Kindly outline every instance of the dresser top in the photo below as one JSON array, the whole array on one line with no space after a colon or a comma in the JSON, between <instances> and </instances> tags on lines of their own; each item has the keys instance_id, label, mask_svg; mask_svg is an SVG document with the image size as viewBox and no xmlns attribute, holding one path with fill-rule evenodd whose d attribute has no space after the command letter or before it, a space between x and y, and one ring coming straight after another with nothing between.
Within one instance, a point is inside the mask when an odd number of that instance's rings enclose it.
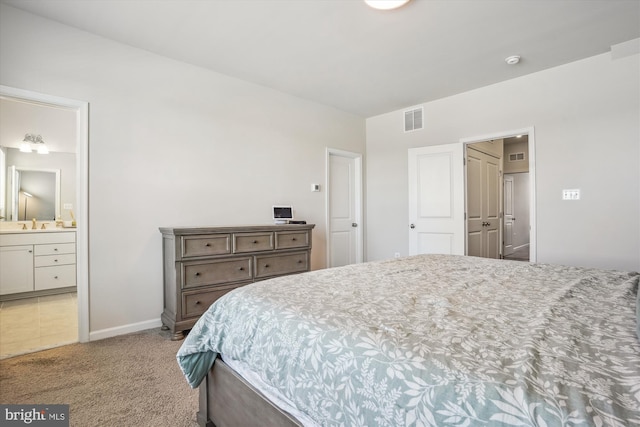
<instances>
[{"instance_id":1,"label":"dresser top","mask_svg":"<svg viewBox=\"0 0 640 427\"><path fill-rule=\"evenodd\" d=\"M254 225L232 226L202 226L180 227L159 227L160 232L164 235L190 235L216 233L250 232L271 231L291 231L310 230L314 228L316 224L269 224L265 225Z\"/></svg>"}]
</instances>

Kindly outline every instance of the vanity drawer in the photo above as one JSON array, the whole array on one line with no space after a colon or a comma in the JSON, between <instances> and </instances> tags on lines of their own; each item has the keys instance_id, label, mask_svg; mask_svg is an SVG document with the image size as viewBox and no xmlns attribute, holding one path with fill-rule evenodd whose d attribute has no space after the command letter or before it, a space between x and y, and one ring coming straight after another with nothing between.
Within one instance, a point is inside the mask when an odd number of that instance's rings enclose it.
<instances>
[{"instance_id":1,"label":"vanity drawer","mask_svg":"<svg viewBox=\"0 0 640 427\"><path fill-rule=\"evenodd\" d=\"M44 255L67 254L75 254L75 243L61 243L59 244L43 244L35 246L35 255L38 256Z\"/></svg>"},{"instance_id":2,"label":"vanity drawer","mask_svg":"<svg viewBox=\"0 0 640 427\"><path fill-rule=\"evenodd\" d=\"M256 256L256 278L263 278L272 276L302 272L309 270L309 261L308 252L304 251L305 252L296 252L284 255L268 255Z\"/></svg>"},{"instance_id":3,"label":"vanity drawer","mask_svg":"<svg viewBox=\"0 0 640 427\"><path fill-rule=\"evenodd\" d=\"M235 233L233 236L233 252L238 253L273 250L274 248L273 233L270 232L266 233Z\"/></svg>"},{"instance_id":4,"label":"vanity drawer","mask_svg":"<svg viewBox=\"0 0 640 427\"><path fill-rule=\"evenodd\" d=\"M185 292L182 296L182 312L184 318L199 316L205 312L210 306L214 302L225 294L242 285L236 284L232 285L218 286L203 291L195 292Z\"/></svg>"},{"instance_id":5,"label":"vanity drawer","mask_svg":"<svg viewBox=\"0 0 640 427\"><path fill-rule=\"evenodd\" d=\"M183 288L189 288L208 285L212 285L230 282L235 282L252 279L252 262L250 257L243 257L241 258L195 262L195 261L183 263Z\"/></svg>"},{"instance_id":6,"label":"vanity drawer","mask_svg":"<svg viewBox=\"0 0 640 427\"><path fill-rule=\"evenodd\" d=\"M40 290L74 286L76 286L76 267L74 263L70 265L65 265L49 267L40 267L34 269L35 287L36 291Z\"/></svg>"},{"instance_id":7,"label":"vanity drawer","mask_svg":"<svg viewBox=\"0 0 640 427\"><path fill-rule=\"evenodd\" d=\"M34 257L34 263L35 267L46 267L60 265L75 264L76 260L76 257L74 253L68 254L52 255L38 256Z\"/></svg>"},{"instance_id":8,"label":"vanity drawer","mask_svg":"<svg viewBox=\"0 0 640 427\"><path fill-rule=\"evenodd\" d=\"M275 232L276 249L283 249L305 247L309 247L309 233L305 231L303 232L297 232Z\"/></svg>"},{"instance_id":9,"label":"vanity drawer","mask_svg":"<svg viewBox=\"0 0 640 427\"><path fill-rule=\"evenodd\" d=\"M222 234L218 235L198 236L182 236L182 258L190 257L229 254L231 252L230 247L230 234Z\"/></svg>"}]
</instances>

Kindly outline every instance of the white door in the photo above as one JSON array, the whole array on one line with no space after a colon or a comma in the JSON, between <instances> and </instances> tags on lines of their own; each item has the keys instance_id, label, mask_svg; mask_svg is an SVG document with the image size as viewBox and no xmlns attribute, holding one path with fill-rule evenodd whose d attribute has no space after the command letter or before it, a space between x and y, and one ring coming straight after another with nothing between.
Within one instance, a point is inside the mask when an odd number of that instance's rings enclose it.
<instances>
[{"instance_id":1,"label":"white door","mask_svg":"<svg viewBox=\"0 0 640 427\"><path fill-rule=\"evenodd\" d=\"M469 147L468 146L466 159L467 193L467 255L490 258L500 258L501 243L500 234L500 204L501 200L500 193L500 178L501 174L500 159L494 157Z\"/></svg>"},{"instance_id":2,"label":"white door","mask_svg":"<svg viewBox=\"0 0 640 427\"><path fill-rule=\"evenodd\" d=\"M464 188L463 143L452 144L408 149L409 194L409 254L435 253L464 255L465 250L464 215Z\"/></svg>"},{"instance_id":3,"label":"white door","mask_svg":"<svg viewBox=\"0 0 640 427\"><path fill-rule=\"evenodd\" d=\"M328 211L327 242L327 262L329 267L334 267L363 262L362 249L363 245L362 216L362 189L361 154L337 150L329 149L327 159L327 207Z\"/></svg>"},{"instance_id":4,"label":"white door","mask_svg":"<svg viewBox=\"0 0 640 427\"><path fill-rule=\"evenodd\" d=\"M508 256L514 253L514 198L514 177L511 175L505 175L504 178L504 241L503 252L504 256Z\"/></svg>"}]
</instances>

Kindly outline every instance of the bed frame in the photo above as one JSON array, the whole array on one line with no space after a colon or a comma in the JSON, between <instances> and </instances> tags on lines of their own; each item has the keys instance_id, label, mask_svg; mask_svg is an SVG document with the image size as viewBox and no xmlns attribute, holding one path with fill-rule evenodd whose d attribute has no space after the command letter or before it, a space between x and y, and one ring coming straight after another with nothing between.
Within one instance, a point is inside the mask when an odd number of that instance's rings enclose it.
<instances>
[{"instance_id":1,"label":"bed frame","mask_svg":"<svg viewBox=\"0 0 640 427\"><path fill-rule=\"evenodd\" d=\"M199 387L199 410L197 414L197 422L202 427L235 427L239 426L248 427L254 426L267 427L302 427L302 424L291 415L279 408L260 392L247 382L218 357L213 366Z\"/></svg>"}]
</instances>

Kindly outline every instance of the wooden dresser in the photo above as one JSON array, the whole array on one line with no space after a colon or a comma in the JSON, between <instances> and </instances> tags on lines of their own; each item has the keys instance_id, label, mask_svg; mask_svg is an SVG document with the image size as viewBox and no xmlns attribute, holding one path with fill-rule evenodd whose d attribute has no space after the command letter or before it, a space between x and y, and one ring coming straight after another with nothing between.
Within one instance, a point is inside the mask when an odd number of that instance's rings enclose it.
<instances>
[{"instance_id":1,"label":"wooden dresser","mask_svg":"<svg viewBox=\"0 0 640 427\"><path fill-rule=\"evenodd\" d=\"M160 227L163 243L164 310L161 316L163 325L171 330L173 340L183 339L183 331L190 329L211 304L221 296L233 289L253 282L279 276L309 271L313 224L277 225L225 227L194 227L180 228Z\"/></svg>"}]
</instances>

